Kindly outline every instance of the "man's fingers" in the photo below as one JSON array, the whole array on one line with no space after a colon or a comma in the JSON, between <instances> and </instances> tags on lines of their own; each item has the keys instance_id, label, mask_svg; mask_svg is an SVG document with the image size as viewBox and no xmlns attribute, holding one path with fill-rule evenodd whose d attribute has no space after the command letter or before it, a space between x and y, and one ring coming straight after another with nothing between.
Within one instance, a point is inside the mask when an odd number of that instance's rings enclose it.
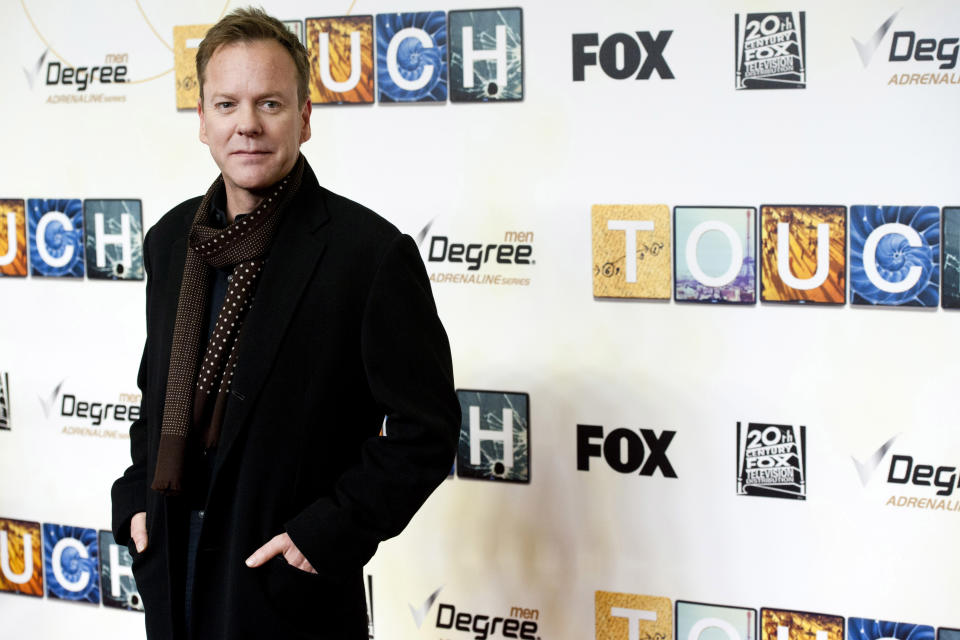
<instances>
[{"instance_id":1,"label":"man's fingers","mask_svg":"<svg viewBox=\"0 0 960 640\"><path fill-rule=\"evenodd\" d=\"M134 542L138 553L142 553L147 548L148 540L146 525L146 516L145 512L139 512L131 518L130 528L131 538Z\"/></svg>"},{"instance_id":2,"label":"man's fingers","mask_svg":"<svg viewBox=\"0 0 960 640\"><path fill-rule=\"evenodd\" d=\"M290 566L306 572L316 574L317 572L312 566L311 564L292 542L289 547L284 553L284 558Z\"/></svg>"},{"instance_id":3,"label":"man's fingers","mask_svg":"<svg viewBox=\"0 0 960 640\"><path fill-rule=\"evenodd\" d=\"M284 535L281 534L276 536L255 551L246 561L247 566L252 567L258 567L276 555L283 553L285 547L284 542Z\"/></svg>"}]
</instances>

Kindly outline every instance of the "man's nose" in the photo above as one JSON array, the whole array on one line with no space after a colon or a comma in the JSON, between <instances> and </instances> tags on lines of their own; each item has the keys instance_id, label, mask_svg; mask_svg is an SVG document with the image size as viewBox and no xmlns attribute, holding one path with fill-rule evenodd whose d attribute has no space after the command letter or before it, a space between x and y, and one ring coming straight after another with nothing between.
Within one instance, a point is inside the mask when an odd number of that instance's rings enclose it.
<instances>
[{"instance_id":1,"label":"man's nose","mask_svg":"<svg viewBox=\"0 0 960 640\"><path fill-rule=\"evenodd\" d=\"M237 127L237 131L240 135L251 136L259 135L262 129L258 112L255 105L242 105L239 111L239 119Z\"/></svg>"}]
</instances>

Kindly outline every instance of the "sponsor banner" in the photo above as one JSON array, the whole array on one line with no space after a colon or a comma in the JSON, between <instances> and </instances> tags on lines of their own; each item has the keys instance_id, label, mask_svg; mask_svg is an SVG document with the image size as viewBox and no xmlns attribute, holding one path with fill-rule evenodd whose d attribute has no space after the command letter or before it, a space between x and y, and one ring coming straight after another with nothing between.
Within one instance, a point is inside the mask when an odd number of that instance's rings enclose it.
<instances>
[{"instance_id":1,"label":"sponsor banner","mask_svg":"<svg viewBox=\"0 0 960 640\"><path fill-rule=\"evenodd\" d=\"M960 73L956 72L960 48L960 33L948 34L941 38L932 33L917 30L904 18L898 17L902 10L897 10L871 31L872 25L865 25L860 34L853 36L852 40L863 67L881 67L892 74L883 76L887 86L925 86L952 87L960 84ZM868 34L862 41L857 37Z\"/></svg>"},{"instance_id":2,"label":"sponsor banner","mask_svg":"<svg viewBox=\"0 0 960 640\"><path fill-rule=\"evenodd\" d=\"M43 597L43 545L40 523L12 519L0 518L0 592L12 593L38 597Z\"/></svg>"},{"instance_id":3,"label":"sponsor banner","mask_svg":"<svg viewBox=\"0 0 960 640\"><path fill-rule=\"evenodd\" d=\"M456 465L457 475L462 478L471 478L522 483L530 483L530 450L529 395L525 393L469 390L456 390L460 403L462 418Z\"/></svg>"},{"instance_id":4,"label":"sponsor banner","mask_svg":"<svg viewBox=\"0 0 960 640\"><path fill-rule=\"evenodd\" d=\"M756 304L757 265L756 258L756 209L751 207L678 207L674 207L674 297L677 302Z\"/></svg>"},{"instance_id":5,"label":"sponsor banner","mask_svg":"<svg viewBox=\"0 0 960 640\"><path fill-rule=\"evenodd\" d=\"M793 12L770 12L739 14L735 15L736 90L762 89L804 89L807 81L806 53L805 11Z\"/></svg>"},{"instance_id":6,"label":"sponsor banner","mask_svg":"<svg viewBox=\"0 0 960 640\"><path fill-rule=\"evenodd\" d=\"M376 19L377 41L377 85L379 102L445 102L447 98L447 23L445 11L377 14Z\"/></svg>"},{"instance_id":7,"label":"sponsor banner","mask_svg":"<svg viewBox=\"0 0 960 640\"><path fill-rule=\"evenodd\" d=\"M523 50L523 15L521 7L485 10L455 11L449 12L450 44L450 101L457 102L519 101L523 99L524 91Z\"/></svg>"},{"instance_id":8,"label":"sponsor banner","mask_svg":"<svg viewBox=\"0 0 960 640\"><path fill-rule=\"evenodd\" d=\"M582 471L590 471L591 458L602 458L608 466L619 473L628 474L637 473L642 476L652 476L656 471L666 478L677 478L677 474L667 456L666 451L676 435L675 431L663 430L658 434L652 429L640 429L616 428L606 433L602 425L577 424L577 470Z\"/></svg>"},{"instance_id":9,"label":"sponsor banner","mask_svg":"<svg viewBox=\"0 0 960 640\"><path fill-rule=\"evenodd\" d=\"M28 199L28 216L30 265L33 276L84 278L83 242L83 220L81 199Z\"/></svg>"},{"instance_id":10,"label":"sponsor banner","mask_svg":"<svg viewBox=\"0 0 960 640\"><path fill-rule=\"evenodd\" d=\"M475 613L449 603L439 602L435 625L438 630L442 630L446 633L454 633L456 637L484 640L498 638L518 638L522 640L539 640L539 609L511 606L508 612L494 613Z\"/></svg>"},{"instance_id":11,"label":"sponsor banner","mask_svg":"<svg viewBox=\"0 0 960 640\"><path fill-rule=\"evenodd\" d=\"M676 601L676 640L756 640L756 610L747 608L682 601Z\"/></svg>"},{"instance_id":12,"label":"sponsor banner","mask_svg":"<svg viewBox=\"0 0 960 640\"><path fill-rule=\"evenodd\" d=\"M540 640L539 632L540 616L539 609L512 605L507 612L479 613L449 602L437 601L444 586L440 586L421 603L408 603L408 607L417 630L426 624L438 630L442 630L443 638L477 639L481 640L507 638L526 640ZM432 612L434 603L437 603L435 618Z\"/></svg>"},{"instance_id":13,"label":"sponsor banner","mask_svg":"<svg viewBox=\"0 0 960 640\"><path fill-rule=\"evenodd\" d=\"M306 19L307 49L311 66L310 83L310 99L315 104L369 104L374 102L374 70L373 15L365 15Z\"/></svg>"},{"instance_id":14,"label":"sponsor banner","mask_svg":"<svg viewBox=\"0 0 960 640\"><path fill-rule=\"evenodd\" d=\"M842 206L811 206L765 205L761 207L761 250L761 300L767 302L787 302L844 304L846 300L846 208Z\"/></svg>"},{"instance_id":15,"label":"sponsor banner","mask_svg":"<svg viewBox=\"0 0 960 640\"><path fill-rule=\"evenodd\" d=\"M463 237L456 231L437 229L435 225L436 220L431 220L416 236L432 284L452 284L464 286L529 286L531 281L531 271L536 262L534 255L535 232L528 230L505 230L499 235L480 238L474 235Z\"/></svg>"},{"instance_id":16,"label":"sponsor banner","mask_svg":"<svg viewBox=\"0 0 960 640\"><path fill-rule=\"evenodd\" d=\"M941 262L943 270L942 307L954 309L960 308L960 207L944 207L943 212L943 237Z\"/></svg>"},{"instance_id":17,"label":"sponsor banner","mask_svg":"<svg viewBox=\"0 0 960 640\"><path fill-rule=\"evenodd\" d=\"M929 625L914 624L901 622L895 622L865 618L856 618L852 617L847 619L847 640L934 640L934 628Z\"/></svg>"},{"instance_id":18,"label":"sponsor banner","mask_svg":"<svg viewBox=\"0 0 960 640\"><path fill-rule=\"evenodd\" d=\"M886 503L897 506L913 506L935 510L943 510L960 511L960 501L948 500L960 486L958 482L958 466L954 463L940 464L915 456L894 452L889 461L887 480L888 485L903 485L903 489L912 489L919 499L915 501L900 495L895 501L893 496Z\"/></svg>"},{"instance_id":19,"label":"sponsor banner","mask_svg":"<svg viewBox=\"0 0 960 640\"><path fill-rule=\"evenodd\" d=\"M31 90L42 90L46 95L45 103L50 104L98 104L126 102L126 94L117 94L115 89L124 87L130 81L128 77L128 67L129 55L125 53L105 53L101 60L92 60L80 65L72 64L59 56L49 43L37 60L23 67L24 75Z\"/></svg>"},{"instance_id":20,"label":"sponsor banner","mask_svg":"<svg viewBox=\"0 0 960 640\"><path fill-rule=\"evenodd\" d=\"M11 400L9 378L9 373L0 371L0 430L11 430L12 426L12 417Z\"/></svg>"},{"instance_id":21,"label":"sponsor banner","mask_svg":"<svg viewBox=\"0 0 960 640\"><path fill-rule=\"evenodd\" d=\"M87 274L90 279L144 280L141 201L137 200L96 200L86 199L84 203L84 218Z\"/></svg>"},{"instance_id":22,"label":"sponsor banner","mask_svg":"<svg viewBox=\"0 0 960 640\"><path fill-rule=\"evenodd\" d=\"M595 640L638 640L642 638L652 640L671 640L673 631L673 613L670 598L602 591L595 591Z\"/></svg>"},{"instance_id":23,"label":"sponsor banner","mask_svg":"<svg viewBox=\"0 0 960 640\"><path fill-rule=\"evenodd\" d=\"M960 498L956 492L960 487L960 477L958 461L954 461L939 455L940 448L929 449L922 455L896 444L899 437L894 436L866 457L851 457L864 489L872 485L878 490L882 487L885 506L913 511L917 510L948 513L960 513Z\"/></svg>"},{"instance_id":24,"label":"sponsor banner","mask_svg":"<svg viewBox=\"0 0 960 640\"><path fill-rule=\"evenodd\" d=\"M98 605L100 602L97 531L93 529L43 523L44 565L48 598L68 600Z\"/></svg>"},{"instance_id":25,"label":"sponsor banner","mask_svg":"<svg viewBox=\"0 0 960 640\"><path fill-rule=\"evenodd\" d=\"M132 571L132 558L127 548L116 543L111 532L102 529L99 533L99 549L101 553L100 572L100 583L102 594L102 602L104 606L135 611L143 611L143 604L136 585Z\"/></svg>"},{"instance_id":26,"label":"sponsor banner","mask_svg":"<svg viewBox=\"0 0 960 640\"><path fill-rule=\"evenodd\" d=\"M939 303L940 271L940 212L937 207L859 206L850 207L850 280L852 303L865 305L937 307Z\"/></svg>"},{"instance_id":27,"label":"sponsor banner","mask_svg":"<svg viewBox=\"0 0 960 640\"><path fill-rule=\"evenodd\" d=\"M20 199L0 199L0 277L6 276L25 277L27 273L26 211L24 200Z\"/></svg>"},{"instance_id":28,"label":"sponsor banner","mask_svg":"<svg viewBox=\"0 0 960 640\"><path fill-rule=\"evenodd\" d=\"M807 487L806 474L806 427L752 422L744 424L737 422L737 494L805 500Z\"/></svg>"},{"instance_id":29,"label":"sponsor banner","mask_svg":"<svg viewBox=\"0 0 960 640\"><path fill-rule=\"evenodd\" d=\"M52 423L64 435L113 439L128 439L130 423L140 418L140 393L118 393L111 396L105 396L100 393L90 393L86 387L78 389L64 380L53 387L46 395L42 395L38 398L48 423Z\"/></svg>"},{"instance_id":30,"label":"sponsor banner","mask_svg":"<svg viewBox=\"0 0 960 640\"><path fill-rule=\"evenodd\" d=\"M844 640L844 618L840 616L818 613L762 608L761 613L760 640L810 640L814 638L818 640Z\"/></svg>"},{"instance_id":31,"label":"sponsor banner","mask_svg":"<svg viewBox=\"0 0 960 640\"><path fill-rule=\"evenodd\" d=\"M593 297L669 299L671 295L671 240L669 208L665 205L593 205L591 210L593 261Z\"/></svg>"},{"instance_id":32,"label":"sponsor banner","mask_svg":"<svg viewBox=\"0 0 960 640\"><path fill-rule=\"evenodd\" d=\"M607 77L618 80L633 78L637 80L649 80L656 72L658 79L671 79L675 77L664 56L664 50L673 32L672 30L658 31L655 36L651 31L636 31L628 33L614 33L605 37L601 44L599 33L577 33L572 35L573 81L585 81L587 67L598 66Z\"/></svg>"}]
</instances>

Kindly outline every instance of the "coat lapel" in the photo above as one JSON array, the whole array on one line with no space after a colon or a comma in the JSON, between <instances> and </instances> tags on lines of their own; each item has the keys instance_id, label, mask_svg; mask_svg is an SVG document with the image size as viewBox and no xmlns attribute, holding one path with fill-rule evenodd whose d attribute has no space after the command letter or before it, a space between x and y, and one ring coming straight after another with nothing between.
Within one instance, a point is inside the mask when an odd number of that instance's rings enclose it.
<instances>
[{"instance_id":1,"label":"coat lapel","mask_svg":"<svg viewBox=\"0 0 960 640\"><path fill-rule=\"evenodd\" d=\"M316 232L328 219L320 189L312 170L306 166L300 190L288 209L280 213L286 217L280 225L255 294L255 299L241 330L237 369L231 385L230 405L223 423L214 477L222 466L239 434L246 428L250 412L271 370L280 346L299 301L312 277L326 247Z\"/></svg>"}]
</instances>

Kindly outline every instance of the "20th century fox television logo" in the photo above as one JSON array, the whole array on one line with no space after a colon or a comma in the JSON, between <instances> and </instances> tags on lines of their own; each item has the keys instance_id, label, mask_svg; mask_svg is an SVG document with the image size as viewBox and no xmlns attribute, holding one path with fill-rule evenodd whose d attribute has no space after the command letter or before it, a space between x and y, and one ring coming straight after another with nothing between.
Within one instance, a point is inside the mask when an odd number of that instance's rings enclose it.
<instances>
[{"instance_id":1,"label":"20th century fox television logo","mask_svg":"<svg viewBox=\"0 0 960 640\"><path fill-rule=\"evenodd\" d=\"M799 426L759 423L738 423L737 428L737 495L759 496L805 500L807 487L806 476L806 427Z\"/></svg>"}]
</instances>

